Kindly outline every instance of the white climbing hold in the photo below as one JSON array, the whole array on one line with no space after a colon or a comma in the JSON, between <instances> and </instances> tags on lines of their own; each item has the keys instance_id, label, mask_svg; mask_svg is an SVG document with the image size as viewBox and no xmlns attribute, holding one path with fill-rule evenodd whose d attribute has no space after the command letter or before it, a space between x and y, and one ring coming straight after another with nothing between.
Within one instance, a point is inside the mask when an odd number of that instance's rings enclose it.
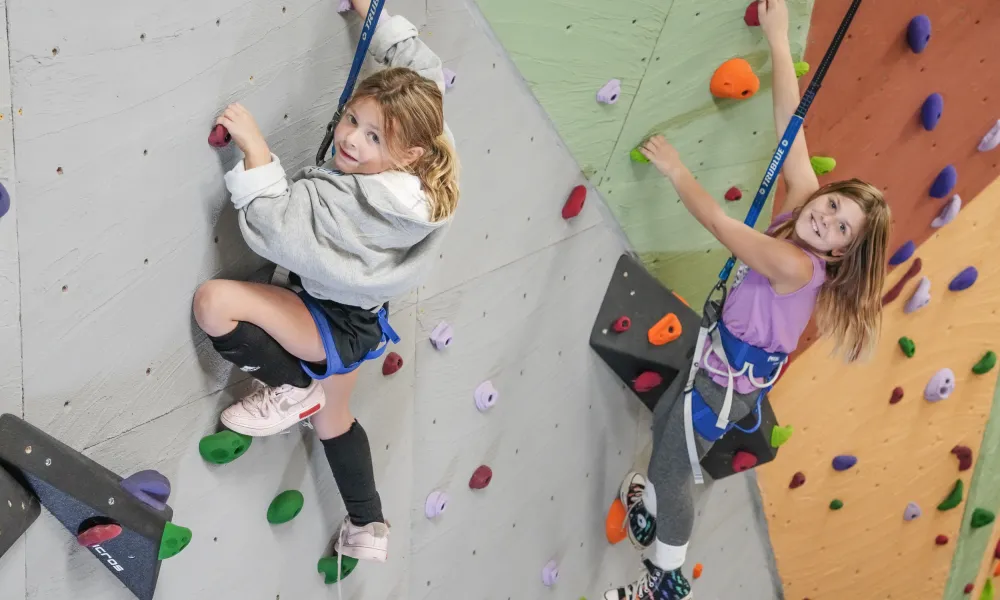
<instances>
[{"instance_id":1,"label":"white climbing hold","mask_svg":"<svg viewBox=\"0 0 1000 600\"><path fill-rule=\"evenodd\" d=\"M340 14L352 10L352 5L351 0L341 0L337 10Z\"/></svg>"},{"instance_id":2,"label":"white climbing hold","mask_svg":"<svg viewBox=\"0 0 1000 600\"><path fill-rule=\"evenodd\" d=\"M446 87L446 89L450 89L456 84L457 74L453 71L446 67L443 67L444 78Z\"/></svg>"},{"instance_id":3,"label":"white climbing hold","mask_svg":"<svg viewBox=\"0 0 1000 600\"><path fill-rule=\"evenodd\" d=\"M1000 146L1000 120L998 120L982 139L977 149L981 152L989 151L994 149L998 146Z\"/></svg>"},{"instance_id":4,"label":"white climbing hold","mask_svg":"<svg viewBox=\"0 0 1000 600\"><path fill-rule=\"evenodd\" d=\"M553 586L557 582L559 575L558 565L554 560L550 560L543 569L542 574L542 580L545 585L549 587Z\"/></svg>"},{"instance_id":5,"label":"white climbing hold","mask_svg":"<svg viewBox=\"0 0 1000 600\"><path fill-rule=\"evenodd\" d=\"M621 91L620 81L617 79L610 79L597 93L597 101L606 104L615 104L619 98Z\"/></svg>"},{"instance_id":6,"label":"white climbing hold","mask_svg":"<svg viewBox=\"0 0 1000 600\"><path fill-rule=\"evenodd\" d=\"M959 195L955 194L949 202L942 209L937 217L932 221L931 226L933 228L940 228L954 220L961 208L962 201Z\"/></svg>"},{"instance_id":7,"label":"white climbing hold","mask_svg":"<svg viewBox=\"0 0 1000 600\"><path fill-rule=\"evenodd\" d=\"M453 336L453 331L450 325L445 322L441 322L433 329L430 335L430 340L431 342L437 350L443 350L451 344Z\"/></svg>"},{"instance_id":8,"label":"white climbing hold","mask_svg":"<svg viewBox=\"0 0 1000 600\"><path fill-rule=\"evenodd\" d=\"M911 298L907 301L904 307L904 313L909 314L925 306L929 303L931 298L930 294L931 282L929 278L924 275L921 279Z\"/></svg>"},{"instance_id":9,"label":"white climbing hold","mask_svg":"<svg viewBox=\"0 0 1000 600\"><path fill-rule=\"evenodd\" d=\"M498 398L499 394L490 381L487 380L480 384L476 389L474 393L475 402L477 407L481 412L485 412L493 406Z\"/></svg>"},{"instance_id":10,"label":"white climbing hold","mask_svg":"<svg viewBox=\"0 0 1000 600\"><path fill-rule=\"evenodd\" d=\"M427 498L425 502L425 515L428 519L432 519L440 515L446 510L449 499L448 495L444 492L440 491L433 491Z\"/></svg>"}]
</instances>

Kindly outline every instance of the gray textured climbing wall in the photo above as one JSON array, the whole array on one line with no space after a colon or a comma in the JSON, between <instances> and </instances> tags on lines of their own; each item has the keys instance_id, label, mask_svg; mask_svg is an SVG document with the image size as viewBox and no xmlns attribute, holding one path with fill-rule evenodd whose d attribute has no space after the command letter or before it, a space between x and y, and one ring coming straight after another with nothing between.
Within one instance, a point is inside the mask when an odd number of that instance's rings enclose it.
<instances>
[{"instance_id":1,"label":"gray textured climbing wall","mask_svg":"<svg viewBox=\"0 0 1000 600\"><path fill-rule=\"evenodd\" d=\"M175 521L194 530L192 545L162 565L157 599L204 598L337 598L314 569L343 513L323 452L307 428L255 442L246 456L222 468L208 465L197 455L197 440L216 426L218 411L245 390L246 380L219 362L191 322L190 299L198 283L212 276L247 277L261 264L243 245L220 177L238 156L209 148L205 139L216 112L233 99L248 105L289 170L310 161L349 68L358 27L335 13L336 0L124 2L7 1L11 84L0 68L0 177L14 195L14 208L0 224L0 408L24 417L120 474L157 468L172 480ZM634 463L643 468L649 415L587 347L587 336L623 243L593 192L580 216L568 223L559 214L564 199L584 177L474 7L461 0L397 0L388 7L409 17L460 79L445 100L463 164L463 202L438 265L423 287L392 305L405 367L386 380L375 363L364 366L353 404L371 439L378 483L393 531L387 565L364 564L343 583L346 599L537 598L599 598L606 586L633 579L638 556L626 543L611 548L604 539L603 516L625 471ZM698 526L690 560L706 564L697 588L712 596L738 592L750 600L774 598L748 479L735 477L701 494L698 505L708 511ZM23 540L0 560L0 600L125 599L131 596L45 512ZM300 488L307 502L301 514L288 525L270 526L264 514L274 494ZM476 410L471 392L483 380L493 381L501 396L489 413ZM452 497L446 512L432 522L423 517L424 499L437 489ZM454 325L455 342L441 353L426 338L441 319ZM471 493L466 484L475 467L485 462L495 473L489 489ZM552 590L542 586L542 567L554 558L562 575Z\"/></svg>"}]
</instances>

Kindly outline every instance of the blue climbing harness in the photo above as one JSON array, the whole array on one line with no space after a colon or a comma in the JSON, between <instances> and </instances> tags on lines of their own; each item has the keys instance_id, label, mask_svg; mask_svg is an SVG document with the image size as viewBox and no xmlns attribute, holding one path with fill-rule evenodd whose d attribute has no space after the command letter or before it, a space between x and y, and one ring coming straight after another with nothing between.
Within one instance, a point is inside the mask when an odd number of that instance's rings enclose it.
<instances>
[{"instance_id":1,"label":"blue climbing harness","mask_svg":"<svg viewBox=\"0 0 1000 600\"><path fill-rule=\"evenodd\" d=\"M326 155L332 145L335 129L341 118L345 107L353 94L354 88L384 5L385 0L372 0L367 12L348 78L339 100L338 107L333 117L327 126L326 133L316 156L316 165L322 165L326 160Z\"/></svg>"},{"instance_id":2,"label":"blue climbing harness","mask_svg":"<svg viewBox=\"0 0 1000 600\"><path fill-rule=\"evenodd\" d=\"M760 403L776 381L787 358L786 354L768 352L736 338L725 326L722 316L727 294L727 281L736 263L734 254L727 261L719 275L719 279L706 299L692 363L684 391L684 411L686 442L695 483L704 483L694 437L695 433L709 441L716 441L735 427L749 434L758 430L761 423ZM810 107L860 5L861 0L853 0L825 55L780 140L744 221L746 225L753 227L763 208ZM746 376L759 391L754 411L757 415L757 423L752 429L745 430L729 422L734 386L734 377ZM718 416L707 404L694 385L696 374L703 368L710 373L725 375L728 380L725 400ZM715 355L726 367L724 372L702 363L704 357ZM719 300L712 300L717 291L722 294ZM704 351L707 341L710 341L709 352Z\"/></svg>"},{"instance_id":3,"label":"blue climbing harness","mask_svg":"<svg viewBox=\"0 0 1000 600\"><path fill-rule=\"evenodd\" d=\"M300 291L299 295L309 311L318 329L327 359L327 365L325 373L315 373L306 361L301 362L304 371L315 380L322 380L334 375L346 374L355 370L365 361L379 358L385 351L389 343L398 343L400 338L390 325L388 319L388 310L386 305L382 306L377 313L378 321L382 334L378 347L370 351L361 359L350 365L344 365L335 344L329 322L324 311L313 298L304 291Z\"/></svg>"}]
</instances>

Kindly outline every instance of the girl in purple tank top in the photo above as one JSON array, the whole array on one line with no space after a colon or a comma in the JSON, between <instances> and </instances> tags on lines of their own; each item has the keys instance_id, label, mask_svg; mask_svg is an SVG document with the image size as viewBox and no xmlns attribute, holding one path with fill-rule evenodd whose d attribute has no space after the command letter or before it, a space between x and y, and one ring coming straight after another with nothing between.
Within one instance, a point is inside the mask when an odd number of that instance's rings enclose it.
<instances>
[{"instance_id":1,"label":"girl in purple tank top","mask_svg":"<svg viewBox=\"0 0 1000 600\"><path fill-rule=\"evenodd\" d=\"M741 261L720 319L732 337L769 353L791 353L814 314L821 334L830 337L849 362L867 356L876 344L881 320L881 291L884 284L891 212L878 188L854 178L821 186L811 165L804 135L801 130L788 152L782 171L787 193L782 211L764 234L727 215L682 162L677 151L659 134L645 141L640 150L671 183L690 214ZM691 434L692 427L685 427L685 388L689 373L680 373L658 402L653 421L653 448L647 478L631 472L621 486L620 497L627 509L629 538L641 549L655 544L655 555L646 561L639 580L607 592L604 600L686 600L692 597L690 586L681 571L694 522L692 466L707 453L713 441ZM761 390L769 387L777 375L760 376L745 368L737 371L722 361L719 343L713 350L710 337L702 348L701 370L694 374L692 393L717 416L728 411L728 421L735 424L754 410ZM773 67L773 105L777 135L781 137L799 103L799 91L787 36L788 16L786 0L759 0L759 20L770 45ZM689 452L688 434L693 442Z\"/></svg>"}]
</instances>

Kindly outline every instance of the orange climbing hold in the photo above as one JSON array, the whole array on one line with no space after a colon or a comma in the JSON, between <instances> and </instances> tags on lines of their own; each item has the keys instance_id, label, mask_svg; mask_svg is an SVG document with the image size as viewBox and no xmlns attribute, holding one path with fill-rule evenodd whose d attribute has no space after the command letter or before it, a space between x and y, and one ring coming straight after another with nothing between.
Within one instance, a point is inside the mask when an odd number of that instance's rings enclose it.
<instances>
[{"instance_id":1,"label":"orange climbing hold","mask_svg":"<svg viewBox=\"0 0 1000 600\"><path fill-rule=\"evenodd\" d=\"M703 565L700 563L698 563L694 566L692 574L694 579L697 579L701 577L703 570Z\"/></svg>"},{"instance_id":2,"label":"orange climbing hold","mask_svg":"<svg viewBox=\"0 0 1000 600\"><path fill-rule=\"evenodd\" d=\"M1000 576L1000 562L998 562L994 570L993 575L996 576Z\"/></svg>"},{"instance_id":3,"label":"orange climbing hold","mask_svg":"<svg viewBox=\"0 0 1000 600\"><path fill-rule=\"evenodd\" d=\"M673 313L669 313L648 330L648 339L651 344L658 346L666 344L679 338L682 332L682 327L678 317Z\"/></svg>"},{"instance_id":4,"label":"orange climbing hold","mask_svg":"<svg viewBox=\"0 0 1000 600\"><path fill-rule=\"evenodd\" d=\"M607 539L610 544L614 545L622 541L627 537L626 522L626 510L620 499L615 499L608 511L605 524L605 531Z\"/></svg>"},{"instance_id":5,"label":"orange climbing hold","mask_svg":"<svg viewBox=\"0 0 1000 600\"><path fill-rule=\"evenodd\" d=\"M678 294L676 292L672 292L675 297L679 300L686 306L690 307L689 303L682 297Z\"/></svg>"},{"instance_id":6,"label":"orange climbing hold","mask_svg":"<svg viewBox=\"0 0 1000 600\"><path fill-rule=\"evenodd\" d=\"M713 96L721 98L747 99L753 96L760 88L759 78L755 75L750 64L743 58L732 58L721 65L712 76L710 83L710 90Z\"/></svg>"}]
</instances>

